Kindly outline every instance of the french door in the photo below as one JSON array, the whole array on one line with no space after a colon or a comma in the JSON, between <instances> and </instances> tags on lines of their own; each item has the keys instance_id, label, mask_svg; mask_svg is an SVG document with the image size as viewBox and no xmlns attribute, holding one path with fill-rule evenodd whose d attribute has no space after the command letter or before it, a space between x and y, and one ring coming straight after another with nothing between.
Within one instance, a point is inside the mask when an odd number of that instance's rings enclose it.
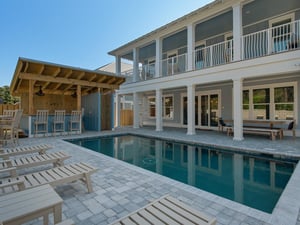
<instances>
[{"instance_id":1,"label":"french door","mask_svg":"<svg viewBox=\"0 0 300 225\"><path fill-rule=\"evenodd\" d=\"M218 126L219 110L219 94L217 93L214 93L210 94L204 94L200 95L200 116L201 114L200 125L202 127L216 127Z\"/></svg>"},{"instance_id":2,"label":"french door","mask_svg":"<svg viewBox=\"0 0 300 225\"><path fill-rule=\"evenodd\" d=\"M196 94L195 99L195 125L199 127L206 127L204 128L217 127L218 125L218 119L220 115L220 91L216 90L217 91L204 92L200 92ZM183 107L182 106L183 114L183 122L182 120L183 125L187 125L188 117L187 119L187 115L188 100L186 96L182 97Z\"/></svg>"}]
</instances>

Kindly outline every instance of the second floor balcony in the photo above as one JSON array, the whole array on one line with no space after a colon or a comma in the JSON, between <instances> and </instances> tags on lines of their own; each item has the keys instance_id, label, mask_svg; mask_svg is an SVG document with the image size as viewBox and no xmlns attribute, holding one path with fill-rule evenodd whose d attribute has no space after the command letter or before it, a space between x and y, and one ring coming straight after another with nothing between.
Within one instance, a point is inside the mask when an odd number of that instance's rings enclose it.
<instances>
[{"instance_id":1,"label":"second floor balcony","mask_svg":"<svg viewBox=\"0 0 300 225\"><path fill-rule=\"evenodd\" d=\"M235 51L233 39L228 40L207 46L199 46L193 50L191 57L186 51L185 53L164 58L157 64L154 60L146 64L139 64L138 79L132 79L133 75L133 71L127 71L122 74L127 76L126 83L141 81L183 73L188 71L204 69L227 64L236 61L242 61L266 56L274 54L277 54L288 51L292 51L300 48L300 20L295 21L259 31L254 33L247 34L240 37L241 44L238 50L241 58L237 59L233 56ZM158 76L156 73L156 66L160 67ZM188 60L193 60L190 64Z\"/></svg>"}]
</instances>

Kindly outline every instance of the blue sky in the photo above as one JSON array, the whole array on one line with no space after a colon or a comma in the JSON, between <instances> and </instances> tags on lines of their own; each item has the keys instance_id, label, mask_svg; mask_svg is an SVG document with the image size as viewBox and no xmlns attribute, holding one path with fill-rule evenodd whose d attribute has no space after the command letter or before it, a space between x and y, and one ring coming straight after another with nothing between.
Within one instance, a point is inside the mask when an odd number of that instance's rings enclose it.
<instances>
[{"instance_id":1,"label":"blue sky","mask_svg":"<svg viewBox=\"0 0 300 225\"><path fill-rule=\"evenodd\" d=\"M150 1L130 0L124 1L116 0L5 0L0 0L0 86L10 85L18 58L21 57L78 67L89 69L94 69L114 61L114 58L106 53L120 46L176 19L213 1L211 0L154 0Z\"/></svg>"}]
</instances>

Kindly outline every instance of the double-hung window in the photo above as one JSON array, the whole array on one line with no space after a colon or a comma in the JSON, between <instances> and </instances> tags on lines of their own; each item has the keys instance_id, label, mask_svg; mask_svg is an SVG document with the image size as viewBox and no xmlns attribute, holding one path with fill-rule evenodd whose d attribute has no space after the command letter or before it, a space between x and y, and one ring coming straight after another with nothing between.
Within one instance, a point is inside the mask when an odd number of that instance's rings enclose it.
<instances>
[{"instance_id":1,"label":"double-hung window","mask_svg":"<svg viewBox=\"0 0 300 225\"><path fill-rule=\"evenodd\" d=\"M162 99L162 117L166 119L173 119L174 113L174 105L173 96L163 96ZM149 117L156 117L156 112L155 114L156 108L156 101L155 97L150 97L148 98L149 112Z\"/></svg>"}]
</instances>

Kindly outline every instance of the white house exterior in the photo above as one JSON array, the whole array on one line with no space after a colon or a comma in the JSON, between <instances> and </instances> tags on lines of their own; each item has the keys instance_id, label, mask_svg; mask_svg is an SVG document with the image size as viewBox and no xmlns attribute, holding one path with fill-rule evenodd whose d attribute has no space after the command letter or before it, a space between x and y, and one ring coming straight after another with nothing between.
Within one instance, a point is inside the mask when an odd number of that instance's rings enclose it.
<instances>
[{"instance_id":1,"label":"white house exterior","mask_svg":"<svg viewBox=\"0 0 300 225\"><path fill-rule=\"evenodd\" d=\"M117 122L120 109L119 99L127 95L133 96L134 122L133 127L138 128L142 125L153 125L158 132L167 127L186 127L189 135L195 134L195 128L217 129L219 116L225 119L234 120L234 140L243 140L243 121L248 119L255 120L295 120L298 128L299 114L300 54L300 0L216 0L211 3L136 39L110 52L116 59L116 73L121 74L121 59L131 60L133 64L133 71L117 93Z\"/></svg>"}]
</instances>

